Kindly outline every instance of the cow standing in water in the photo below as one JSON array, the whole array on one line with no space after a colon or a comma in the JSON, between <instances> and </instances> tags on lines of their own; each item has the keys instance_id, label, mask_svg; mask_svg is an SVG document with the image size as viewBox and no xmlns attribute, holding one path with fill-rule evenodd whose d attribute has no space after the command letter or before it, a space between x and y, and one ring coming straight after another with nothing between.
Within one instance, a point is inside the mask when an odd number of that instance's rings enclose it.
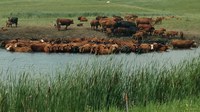
<instances>
[{"instance_id":1,"label":"cow standing in water","mask_svg":"<svg viewBox=\"0 0 200 112\"><path fill-rule=\"evenodd\" d=\"M6 26L9 27L11 26L12 28L12 24L15 24L16 28L18 24L18 17L8 17L8 20L6 22Z\"/></svg>"},{"instance_id":2,"label":"cow standing in water","mask_svg":"<svg viewBox=\"0 0 200 112\"><path fill-rule=\"evenodd\" d=\"M65 30L67 30L67 28L70 24L74 24L73 20L71 19L64 19L58 18L56 21L56 25L54 26L57 26L58 30L60 30L62 25L63 27L65 24L65 27L66 25Z\"/></svg>"}]
</instances>

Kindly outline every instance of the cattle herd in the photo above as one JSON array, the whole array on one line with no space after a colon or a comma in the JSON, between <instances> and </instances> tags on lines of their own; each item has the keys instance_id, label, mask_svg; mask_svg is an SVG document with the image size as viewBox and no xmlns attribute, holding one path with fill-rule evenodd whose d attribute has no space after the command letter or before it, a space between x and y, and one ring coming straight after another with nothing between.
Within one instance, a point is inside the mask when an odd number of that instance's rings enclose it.
<instances>
[{"instance_id":1,"label":"cattle herd","mask_svg":"<svg viewBox=\"0 0 200 112\"><path fill-rule=\"evenodd\" d=\"M131 14L123 17L119 16L108 17L106 16L98 16L93 20L90 21L91 30L92 29L98 31L104 32L109 36L130 36L134 39L139 41L147 39L151 36L155 36L163 38L167 38L180 37L180 39L183 39L183 32L181 31L167 31L165 28L155 29L154 25L161 24L163 20L166 20L172 18L181 19L174 16L164 17L150 18L144 17L140 17L140 19L137 15ZM61 26L66 26L65 29L66 31L67 29L67 27L74 23L72 19L57 18L56 23L54 26L59 30L61 29ZM78 19L81 22L87 22L88 20L86 17L82 16L78 17ZM83 26L83 23L78 23L77 26Z\"/></svg>"},{"instance_id":2,"label":"cattle herd","mask_svg":"<svg viewBox=\"0 0 200 112\"><path fill-rule=\"evenodd\" d=\"M188 48L195 47L195 42L192 40L182 40L176 39L171 41L170 45L158 43L154 42L155 43L137 43L139 42L133 39L126 39L124 40L115 38L111 39L105 38L70 38L62 39L58 38L56 39L43 39L39 40L23 39L18 39L6 40L1 42L1 47L2 47L9 51L14 52L36 52L57 53L89 53L99 55L113 54L120 53L132 53L130 52L139 53L158 52L167 51L171 46L175 48Z\"/></svg>"},{"instance_id":3,"label":"cattle herd","mask_svg":"<svg viewBox=\"0 0 200 112\"><path fill-rule=\"evenodd\" d=\"M192 40L188 40L184 39L183 31L177 32L179 31L167 31L165 28L155 29L154 25L161 24L166 17L158 17L154 19L150 18L146 18L142 17L140 18L136 15L131 15L127 15L123 18L119 16L108 17L104 16L98 16L93 20L90 21L90 25L92 30L104 32L109 36L127 36L132 37L127 39L113 38L73 38L41 39L36 40L26 39L17 39L5 40L0 43L1 47L2 47L9 51L16 52L32 52L61 53L89 53L99 55L113 54L120 53L132 53L130 52L138 53L159 52L166 51L171 48L178 48L182 49L186 48L197 47L196 41ZM74 23L73 19L57 18L54 26L59 30L61 30L61 26L65 26L66 31L69 26ZM10 17L6 23L6 27L12 27L12 24L18 25L18 17ZM169 39L171 40L167 42L159 41L143 41L146 40L151 40L155 36L165 39ZM77 18L81 22L88 22L88 18L81 16ZM83 26L83 23L80 23L76 26ZM178 39L171 39L175 37L178 37ZM169 18L175 18L173 15Z\"/></svg>"}]
</instances>

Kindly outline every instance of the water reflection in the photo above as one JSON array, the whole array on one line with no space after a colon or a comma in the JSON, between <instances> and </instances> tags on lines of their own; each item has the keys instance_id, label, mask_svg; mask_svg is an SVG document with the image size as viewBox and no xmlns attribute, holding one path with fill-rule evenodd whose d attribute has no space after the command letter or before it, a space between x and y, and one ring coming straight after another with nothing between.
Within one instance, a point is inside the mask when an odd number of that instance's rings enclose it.
<instances>
[{"instance_id":1,"label":"water reflection","mask_svg":"<svg viewBox=\"0 0 200 112\"><path fill-rule=\"evenodd\" d=\"M58 53L54 53L50 54L44 53L15 53L9 52L3 49L0 49L0 67L1 71L6 74L11 73L16 73L16 74L23 71L28 71L34 74L38 74L42 73L49 74L53 74L57 71L65 72L64 71L67 65L68 66L69 66L75 70L77 65L81 65L83 66L87 63L92 65L93 66L92 62L98 62L103 65L106 62L110 61L114 63L118 63L122 64L123 69L130 68L128 69L132 68L137 69L137 67L144 66L148 66L152 64L152 63L156 63L161 67L165 66L168 67L179 63L184 60L188 60L194 57L195 57L199 56L200 52L200 48L196 48L198 49L186 50L171 50L168 52L158 53L158 52L142 54L133 54L135 53L127 54L120 54L110 55L98 56L90 54L80 54Z\"/></svg>"}]
</instances>

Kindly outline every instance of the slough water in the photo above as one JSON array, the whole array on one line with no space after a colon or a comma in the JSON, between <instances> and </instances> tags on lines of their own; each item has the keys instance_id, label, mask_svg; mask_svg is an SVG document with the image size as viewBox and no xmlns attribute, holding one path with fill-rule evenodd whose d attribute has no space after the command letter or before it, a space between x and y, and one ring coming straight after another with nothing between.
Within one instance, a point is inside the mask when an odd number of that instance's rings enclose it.
<instances>
[{"instance_id":1,"label":"slough water","mask_svg":"<svg viewBox=\"0 0 200 112\"><path fill-rule=\"evenodd\" d=\"M196 49L180 50L171 50L168 52L164 52L162 53L156 52L141 54L129 53L131 54L122 54L104 55L100 55L100 56L92 54L83 54L61 53L50 53L52 54L44 53L23 53L11 52L7 51L4 49L0 49L0 67L1 71L5 74L11 73L28 72L36 75L37 74L49 74L54 75L57 71L61 72L65 72L67 67L69 67L75 70L81 67L86 67L84 66L90 67L95 66L95 64L102 66L106 64L113 64L113 66L115 66L120 65L126 72L127 70L130 72L133 70L140 68L143 66L149 66L149 67L153 66L158 65L157 67L166 67L170 68L172 65L176 65L186 60L192 60L192 58L199 57L200 55L200 48L194 48Z\"/></svg>"}]
</instances>

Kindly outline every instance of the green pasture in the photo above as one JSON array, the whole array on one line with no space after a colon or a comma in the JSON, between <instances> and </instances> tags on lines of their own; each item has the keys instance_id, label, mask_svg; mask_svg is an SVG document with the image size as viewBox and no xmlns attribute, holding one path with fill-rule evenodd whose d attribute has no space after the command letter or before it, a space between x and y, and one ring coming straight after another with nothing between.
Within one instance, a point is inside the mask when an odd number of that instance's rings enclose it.
<instances>
[{"instance_id":1,"label":"green pasture","mask_svg":"<svg viewBox=\"0 0 200 112\"><path fill-rule=\"evenodd\" d=\"M60 17L61 18L71 18L77 21L77 17L82 15L90 18L90 20L95 18L95 16L100 15L104 15L108 16L117 15L123 16L127 14L136 14L140 16L154 17L161 16L169 16L173 15L181 18L181 20L171 19L173 20L165 21L160 26L164 27L168 29L173 29L188 31L198 32L200 29L200 13L199 15L200 10L199 5L200 7L200 2L197 0L130 0L112 0L110 4L106 4L106 0L47 0L8 0L10 1L5 0L1 0L0 5L0 26L4 26L8 16L15 16L19 17L19 22L22 26L26 25L30 25L35 26L48 24L54 22L56 18Z\"/></svg>"}]
</instances>

